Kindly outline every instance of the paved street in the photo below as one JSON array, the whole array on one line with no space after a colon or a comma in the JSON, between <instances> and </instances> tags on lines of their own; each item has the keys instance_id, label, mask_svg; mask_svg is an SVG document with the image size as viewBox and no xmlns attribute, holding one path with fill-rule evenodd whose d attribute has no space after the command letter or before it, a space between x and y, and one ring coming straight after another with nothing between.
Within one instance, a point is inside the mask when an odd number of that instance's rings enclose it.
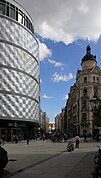
<instances>
[{"instance_id":1,"label":"paved street","mask_svg":"<svg viewBox=\"0 0 101 178\"><path fill-rule=\"evenodd\" d=\"M80 143L80 148L76 149L72 152L66 152L66 147L67 143L53 143L50 141L43 141L37 140L39 141L32 140L34 141L30 141L30 145L27 145L25 141L23 141L17 144L8 143L4 145L4 148L8 151L9 161L8 165L6 167L3 177L8 178L10 177L15 178L67 178L92 178L91 174L93 167L93 159L95 152L97 149L96 145L97 145L101 146L100 142L98 143L90 141L86 143Z\"/></svg>"}]
</instances>

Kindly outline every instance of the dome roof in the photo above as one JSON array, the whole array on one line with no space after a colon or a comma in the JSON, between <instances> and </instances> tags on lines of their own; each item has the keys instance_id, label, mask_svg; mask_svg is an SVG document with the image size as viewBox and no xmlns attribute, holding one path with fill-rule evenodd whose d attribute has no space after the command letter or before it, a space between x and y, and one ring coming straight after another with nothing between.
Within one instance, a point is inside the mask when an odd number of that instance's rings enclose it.
<instances>
[{"instance_id":1,"label":"dome roof","mask_svg":"<svg viewBox=\"0 0 101 178\"><path fill-rule=\"evenodd\" d=\"M96 56L95 56L91 54L91 49L89 45L88 45L86 49L86 54L82 59L82 64L84 61L93 60L96 62Z\"/></svg>"}]
</instances>

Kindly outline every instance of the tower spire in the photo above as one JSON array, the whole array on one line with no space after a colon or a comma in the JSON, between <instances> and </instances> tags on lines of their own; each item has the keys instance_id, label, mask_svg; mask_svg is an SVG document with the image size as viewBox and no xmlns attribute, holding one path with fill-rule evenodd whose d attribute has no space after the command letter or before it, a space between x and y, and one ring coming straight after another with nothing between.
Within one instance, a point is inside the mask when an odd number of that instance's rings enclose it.
<instances>
[{"instance_id":1,"label":"tower spire","mask_svg":"<svg viewBox=\"0 0 101 178\"><path fill-rule=\"evenodd\" d=\"M86 54L91 54L91 49L89 44L86 49Z\"/></svg>"}]
</instances>

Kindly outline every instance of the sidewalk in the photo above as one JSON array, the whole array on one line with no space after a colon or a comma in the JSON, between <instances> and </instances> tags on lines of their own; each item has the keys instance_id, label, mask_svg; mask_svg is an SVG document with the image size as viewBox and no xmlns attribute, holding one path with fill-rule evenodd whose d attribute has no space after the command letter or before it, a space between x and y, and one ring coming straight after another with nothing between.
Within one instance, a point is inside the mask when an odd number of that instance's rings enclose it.
<instances>
[{"instance_id":1,"label":"sidewalk","mask_svg":"<svg viewBox=\"0 0 101 178\"><path fill-rule=\"evenodd\" d=\"M14 173L18 171L25 170L39 164L56 156L66 151L66 147L67 143L54 143L49 140L45 141L40 140L36 141L37 140L32 140L28 146L25 140L21 142L16 144L12 143L7 143L3 146L8 152L9 163L8 164L5 169L6 171L4 174L5 178L6 177L5 175ZM93 141L92 143L90 139L89 142L83 143L83 141L81 141L79 149L75 149L74 152L75 153L80 152L84 153L85 152L93 152L97 151L97 149L96 145L97 145L101 146L101 142L98 143Z\"/></svg>"}]
</instances>

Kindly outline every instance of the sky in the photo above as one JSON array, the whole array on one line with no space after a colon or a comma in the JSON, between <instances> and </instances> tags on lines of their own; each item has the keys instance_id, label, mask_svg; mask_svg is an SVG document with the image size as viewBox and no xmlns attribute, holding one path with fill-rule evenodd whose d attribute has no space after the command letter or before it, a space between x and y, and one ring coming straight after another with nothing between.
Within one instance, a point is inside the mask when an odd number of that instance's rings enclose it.
<instances>
[{"instance_id":1,"label":"sky","mask_svg":"<svg viewBox=\"0 0 101 178\"><path fill-rule=\"evenodd\" d=\"M60 113L62 108L65 107L67 98L70 91L70 87L73 86L77 79L75 79L78 68L81 69L81 61L83 57L86 53L86 48L89 43L91 49L91 53L96 56L97 61L97 65L101 68L101 0L15 0L20 3L31 16L34 22L34 26L35 34L39 42L39 48L40 70L40 102L41 110L46 113L49 118L50 122L55 122L55 116Z\"/></svg>"}]
</instances>

